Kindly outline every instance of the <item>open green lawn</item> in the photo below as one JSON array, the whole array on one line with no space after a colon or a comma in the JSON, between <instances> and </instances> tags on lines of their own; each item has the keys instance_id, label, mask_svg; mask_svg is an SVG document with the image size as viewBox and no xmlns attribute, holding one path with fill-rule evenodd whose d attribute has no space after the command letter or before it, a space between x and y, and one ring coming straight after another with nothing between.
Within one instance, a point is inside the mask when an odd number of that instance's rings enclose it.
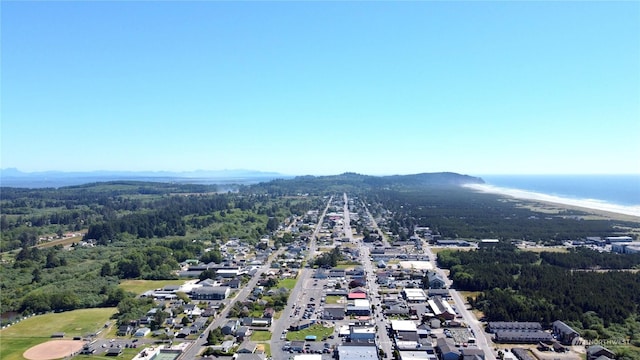
<instances>
[{"instance_id":1,"label":"open green lawn","mask_svg":"<svg viewBox=\"0 0 640 360\"><path fill-rule=\"evenodd\" d=\"M334 296L330 295L325 297L325 303L328 304L338 304L339 300L343 297L339 296Z\"/></svg>"},{"instance_id":2,"label":"open green lawn","mask_svg":"<svg viewBox=\"0 0 640 360\"><path fill-rule=\"evenodd\" d=\"M4 335L1 340L0 353L0 359L5 360L23 360L25 359L22 355L26 350L34 346L45 342L50 340L50 337L11 338L4 338Z\"/></svg>"},{"instance_id":3,"label":"open green lawn","mask_svg":"<svg viewBox=\"0 0 640 360\"><path fill-rule=\"evenodd\" d=\"M325 327L319 324L315 324L310 327L306 329L298 331L289 331L286 336L287 340L292 341L300 340L299 341L305 340L305 337L309 335L316 335L317 341L321 341L322 338L327 337L333 333L333 327Z\"/></svg>"},{"instance_id":4,"label":"open green lawn","mask_svg":"<svg viewBox=\"0 0 640 360\"><path fill-rule=\"evenodd\" d=\"M122 288L127 291L129 291L139 295L147 291L152 290L163 287L167 285L181 285L185 283L185 280L124 280L118 285Z\"/></svg>"},{"instance_id":5,"label":"open green lawn","mask_svg":"<svg viewBox=\"0 0 640 360\"><path fill-rule=\"evenodd\" d=\"M70 338L96 332L104 327L105 323L109 322L112 315L116 313L117 308L97 308L93 309L84 309L59 313L51 313L32 317L24 320L6 329L0 330L1 345L0 348L0 359L7 360L19 360L23 359L22 354L28 349L33 346L50 340L53 333L60 332L64 332L66 338Z\"/></svg>"},{"instance_id":6,"label":"open green lawn","mask_svg":"<svg viewBox=\"0 0 640 360\"><path fill-rule=\"evenodd\" d=\"M251 341L257 342L264 341L270 341L272 336L271 332L267 331L254 331L251 336Z\"/></svg>"},{"instance_id":7,"label":"open green lawn","mask_svg":"<svg viewBox=\"0 0 640 360\"><path fill-rule=\"evenodd\" d=\"M292 290L295 286L297 281L297 279L283 279L278 282L277 287L278 288L284 287L288 289L288 290Z\"/></svg>"},{"instance_id":8,"label":"open green lawn","mask_svg":"<svg viewBox=\"0 0 640 360\"><path fill-rule=\"evenodd\" d=\"M352 269L362 265L360 262L354 261L340 261L336 266L336 268L341 269Z\"/></svg>"}]
</instances>

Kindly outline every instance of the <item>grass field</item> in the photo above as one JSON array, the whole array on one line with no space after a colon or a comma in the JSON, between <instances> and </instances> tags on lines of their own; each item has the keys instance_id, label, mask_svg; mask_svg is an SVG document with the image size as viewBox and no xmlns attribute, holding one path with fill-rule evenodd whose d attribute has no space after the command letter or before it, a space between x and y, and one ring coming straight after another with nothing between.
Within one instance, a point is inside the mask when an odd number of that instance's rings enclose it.
<instances>
[{"instance_id":1,"label":"grass field","mask_svg":"<svg viewBox=\"0 0 640 360\"><path fill-rule=\"evenodd\" d=\"M272 336L271 332L267 331L254 331L251 336L251 341L257 342L266 341L270 341Z\"/></svg>"},{"instance_id":2,"label":"grass field","mask_svg":"<svg viewBox=\"0 0 640 360\"><path fill-rule=\"evenodd\" d=\"M288 289L288 290L292 290L295 286L297 281L297 279L283 279L278 282L277 287L278 288L284 287Z\"/></svg>"},{"instance_id":3,"label":"grass field","mask_svg":"<svg viewBox=\"0 0 640 360\"><path fill-rule=\"evenodd\" d=\"M328 328L318 324L315 324L308 328L303 330L297 331L289 331L286 337L288 341L300 341L305 340L305 337L309 335L315 335L319 342L323 338L333 334L333 327L328 327Z\"/></svg>"},{"instance_id":4,"label":"grass field","mask_svg":"<svg viewBox=\"0 0 640 360\"><path fill-rule=\"evenodd\" d=\"M431 252L435 255L441 251L447 250L458 251L468 251L475 250L475 247L435 247L431 246L430 248Z\"/></svg>"},{"instance_id":5,"label":"grass field","mask_svg":"<svg viewBox=\"0 0 640 360\"><path fill-rule=\"evenodd\" d=\"M563 247L547 247L541 246L543 247L528 247L520 248L520 250L534 252L538 253L543 252L565 253L569 252L567 248Z\"/></svg>"},{"instance_id":6,"label":"grass field","mask_svg":"<svg viewBox=\"0 0 640 360\"><path fill-rule=\"evenodd\" d=\"M338 304L340 299L343 297L339 296L334 296L330 295L325 297L325 303L328 304Z\"/></svg>"},{"instance_id":7,"label":"grass field","mask_svg":"<svg viewBox=\"0 0 640 360\"><path fill-rule=\"evenodd\" d=\"M147 291L152 290L163 287L167 285L181 285L185 283L185 280L125 280L118 285L123 289L134 293L139 295Z\"/></svg>"},{"instance_id":8,"label":"grass field","mask_svg":"<svg viewBox=\"0 0 640 360\"><path fill-rule=\"evenodd\" d=\"M477 291L458 291L464 301L466 302L467 297L471 297L474 298L481 294L483 292Z\"/></svg>"},{"instance_id":9,"label":"grass field","mask_svg":"<svg viewBox=\"0 0 640 360\"><path fill-rule=\"evenodd\" d=\"M24 320L6 329L0 330L0 337L2 341L2 346L0 346L0 359L5 360L23 360L22 354L31 347L50 340L53 333L60 332L64 332L66 337L81 336L86 334L95 332L103 328L105 323L109 322L110 317L117 312L117 308L97 308L95 309L85 309L59 313L53 313L35 316Z\"/></svg>"}]
</instances>

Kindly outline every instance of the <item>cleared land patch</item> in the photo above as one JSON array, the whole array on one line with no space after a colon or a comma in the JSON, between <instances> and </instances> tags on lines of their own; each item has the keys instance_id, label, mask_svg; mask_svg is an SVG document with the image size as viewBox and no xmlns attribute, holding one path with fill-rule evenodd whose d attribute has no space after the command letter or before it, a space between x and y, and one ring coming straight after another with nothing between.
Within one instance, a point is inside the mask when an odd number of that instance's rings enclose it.
<instances>
[{"instance_id":1,"label":"cleared land patch","mask_svg":"<svg viewBox=\"0 0 640 360\"><path fill-rule=\"evenodd\" d=\"M33 360L50 360L62 358L73 354L82 349L84 342L79 340L52 340L35 346L25 351L23 355L26 359Z\"/></svg>"},{"instance_id":2,"label":"cleared land patch","mask_svg":"<svg viewBox=\"0 0 640 360\"><path fill-rule=\"evenodd\" d=\"M181 285L185 283L185 280L124 280L118 285L123 289L134 293L138 295L150 290L154 290L169 285Z\"/></svg>"}]
</instances>

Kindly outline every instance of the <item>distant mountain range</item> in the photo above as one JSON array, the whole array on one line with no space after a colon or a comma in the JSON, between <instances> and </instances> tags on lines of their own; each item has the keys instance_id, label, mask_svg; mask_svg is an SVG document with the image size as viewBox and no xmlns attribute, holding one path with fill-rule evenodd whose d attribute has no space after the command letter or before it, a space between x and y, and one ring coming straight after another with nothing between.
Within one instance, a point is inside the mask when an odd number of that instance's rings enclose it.
<instances>
[{"instance_id":1,"label":"distant mountain range","mask_svg":"<svg viewBox=\"0 0 640 360\"><path fill-rule=\"evenodd\" d=\"M200 184L218 184L222 185L239 184L247 185L268 182L272 180L293 180L286 182L289 187L299 183L312 184L323 187L329 184L351 184L357 186L388 186L396 184L414 186L440 184L457 185L471 183L485 183L481 178L449 172L403 175L381 176L364 175L353 173L325 176L299 176L295 177L274 172L265 172L239 169L235 170L219 170L215 171L201 170L187 172L151 171L142 172L122 171L63 172L59 171L33 172L22 172L14 168L0 169L0 186L34 188L71 186L97 182L118 181L143 181ZM275 182L264 186L278 186L280 182Z\"/></svg>"},{"instance_id":2,"label":"distant mountain range","mask_svg":"<svg viewBox=\"0 0 640 360\"><path fill-rule=\"evenodd\" d=\"M159 182L176 182L210 184L228 184L232 183L243 184L249 184L278 179L286 179L294 177L274 172L265 172L241 169L212 171L208 170L200 170L185 172L153 171L106 171L72 172L53 171L37 172L23 172L15 168L0 169L0 185L3 186L36 188L78 185L87 183L120 180L154 181Z\"/></svg>"}]
</instances>

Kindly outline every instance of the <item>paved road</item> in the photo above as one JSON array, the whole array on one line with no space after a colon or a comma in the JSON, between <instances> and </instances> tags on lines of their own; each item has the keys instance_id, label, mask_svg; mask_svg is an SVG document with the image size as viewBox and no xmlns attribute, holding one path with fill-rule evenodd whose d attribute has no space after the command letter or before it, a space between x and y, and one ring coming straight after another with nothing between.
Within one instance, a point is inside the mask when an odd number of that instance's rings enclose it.
<instances>
[{"instance_id":1,"label":"paved road","mask_svg":"<svg viewBox=\"0 0 640 360\"><path fill-rule=\"evenodd\" d=\"M425 252L429 257L435 271L441 275L450 291L451 296L459 313L465 322L471 329L475 336L477 346L485 352L485 360L497 360L490 341L485 334L481 323L467 307L459 292L451 287L452 282L443 271L437 265L436 257L431 250L430 246L425 242L423 242Z\"/></svg>"},{"instance_id":2,"label":"paved road","mask_svg":"<svg viewBox=\"0 0 640 360\"><path fill-rule=\"evenodd\" d=\"M294 307L303 303L302 299L306 296L304 288L305 283L310 279L313 272L312 268L303 268L299 273L297 281L289 296L288 302L279 319L273 322L272 326L271 351L272 358L277 360L288 359L290 355L281 350L286 341L281 339L282 332L287 329L293 320L290 316L293 312ZM311 261L315 255L317 236L321 228L324 218L333 199L331 196L324 210L319 218L318 223L309 242L309 250L307 256L307 262Z\"/></svg>"},{"instance_id":3,"label":"paved road","mask_svg":"<svg viewBox=\"0 0 640 360\"><path fill-rule=\"evenodd\" d=\"M364 202L362 202L362 206L363 206L371 222L373 228L378 231L378 233L382 240L384 248L391 247L391 246L387 239L387 235L380 229L377 223Z\"/></svg>"},{"instance_id":4,"label":"paved road","mask_svg":"<svg viewBox=\"0 0 640 360\"><path fill-rule=\"evenodd\" d=\"M270 256L268 261L263 265L245 287L243 287L233 298L224 300L225 307L203 332L204 337L196 339L178 358L178 360L188 360L195 359L201 351L206 342L206 337L209 331L217 327L221 327L226 323L228 314L233 305L237 301L245 301L248 296L256 285L262 274L268 270L269 270L271 262L284 252L284 248L281 248Z\"/></svg>"},{"instance_id":5,"label":"paved road","mask_svg":"<svg viewBox=\"0 0 640 360\"><path fill-rule=\"evenodd\" d=\"M344 194L345 207L344 211L345 217L345 236L349 238L351 242L356 242L360 251L360 260L364 267L368 290L372 305L376 305L372 313L373 319L377 328L377 337L376 342L378 347L384 351L391 358L393 344L388 335L382 311L382 305L378 296L379 287L376 281L375 269L370 258L370 251L368 246L365 246L362 240L354 241L350 223L347 194ZM375 228L380 231L365 205L365 209Z\"/></svg>"}]
</instances>

